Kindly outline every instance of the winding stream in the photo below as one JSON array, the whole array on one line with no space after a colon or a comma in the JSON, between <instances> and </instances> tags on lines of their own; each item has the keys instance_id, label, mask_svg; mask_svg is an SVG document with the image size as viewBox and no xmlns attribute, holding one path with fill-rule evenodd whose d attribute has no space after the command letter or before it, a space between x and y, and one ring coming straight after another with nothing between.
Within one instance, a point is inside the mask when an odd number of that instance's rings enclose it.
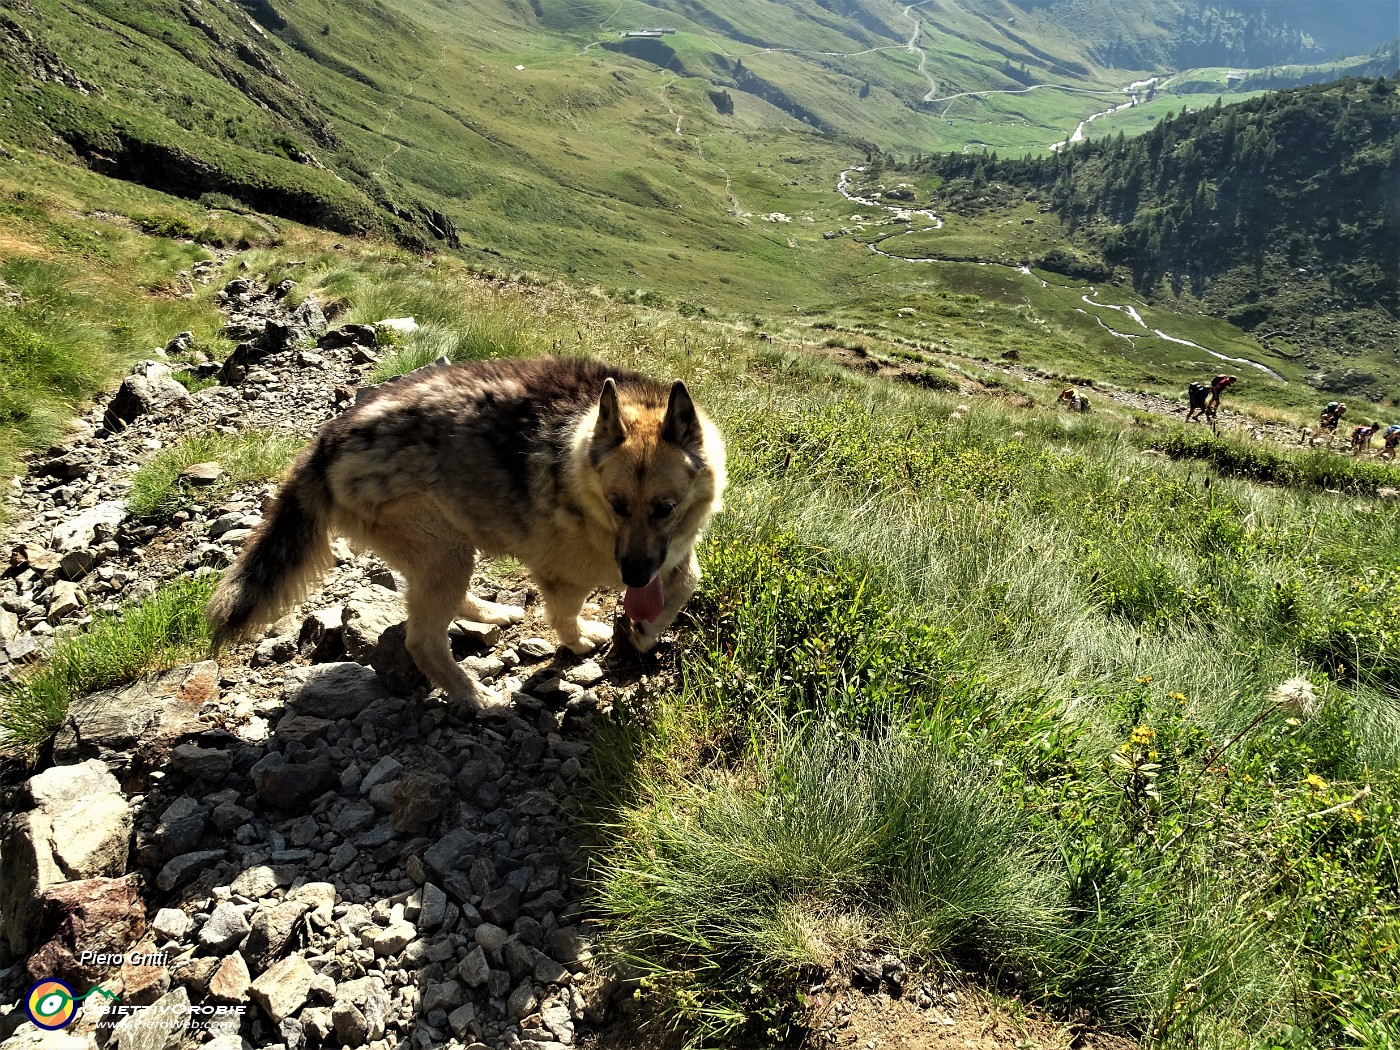
<instances>
[{"instance_id":1,"label":"winding stream","mask_svg":"<svg viewBox=\"0 0 1400 1050\"><path fill-rule=\"evenodd\" d=\"M1091 292L1080 297L1089 306L1123 312L1148 333L1154 335L1165 341L1198 349L1222 361L1246 365L1259 370L1284 383L1288 382L1279 372L1267 365L1246 358L1234 357L1215 351L1198 343L1170 335L1158 329L1150 328L1135 308L1130 305L1119 305L1095 301L1099 290L1091 288ZM1104 325L1113 334L1132 340L1138 337L1129 333L1119 332Z\"/></svg>"},{"instance_id":2,"label":"winding stream","mask_svg":"<svg viewBox=\"0 0 1400 1050\"><path fill-rule=\"evenodd\" d=\"M1157 82L1159 78L1153 77L1146 80L1136 81L1122 89L1129 97L1127 102L1093 114L1081 121L1068 139L1052 144L1049 150L1057 152L1063 147L1083 140L1085 128L1093 121L1136 106L1140 101L1137 91L1150 87Z\"/></svg>"}]
</instances>

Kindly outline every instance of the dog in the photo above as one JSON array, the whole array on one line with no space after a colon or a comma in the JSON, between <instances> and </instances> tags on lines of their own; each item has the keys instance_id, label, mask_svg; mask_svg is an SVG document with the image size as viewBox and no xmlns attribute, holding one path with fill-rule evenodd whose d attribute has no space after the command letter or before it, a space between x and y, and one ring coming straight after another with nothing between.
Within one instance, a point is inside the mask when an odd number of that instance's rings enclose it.
<instances>
[{"instance_id":1,"label":"dog","mask_svg":"<svg viewBox=\"0 0 1400 1050\"><path fill-rule=\"evenodd\" d=\"M1088 412L1090 407L1088 399L1079 393L1073 386L1063 388L1057 399L1057 404L1074 412Z\"/></svg>"},{"instance_id":2,"label":"dog","mask_svg":"<svg viewBox=\"0 0 1400 1050\"><path fill-rule=\"evenodd\" d=\"M447 630L456 617L503 625L522 620L524 609L480 600L469 591L476 553L514 556L528 568L546 604L547 619L564 647L581 655L611 640L612 627L580 618L584 602L595 588L624 589L625 636L640 653L651 650L695 590L701 574L694 549L710 517L719 510L726 482L724 441L719 431L696 406L682 381L666 386L641 374L583 359L542 358L431 365L380 387L324 426L294 462L274 502L206 606L215 649L281 616L332 563L332 533L372 550L406 577L406 646L418 668L466 714L500 713L504 704L467 675L452 657Z\"/></svg>"}]
</instances>

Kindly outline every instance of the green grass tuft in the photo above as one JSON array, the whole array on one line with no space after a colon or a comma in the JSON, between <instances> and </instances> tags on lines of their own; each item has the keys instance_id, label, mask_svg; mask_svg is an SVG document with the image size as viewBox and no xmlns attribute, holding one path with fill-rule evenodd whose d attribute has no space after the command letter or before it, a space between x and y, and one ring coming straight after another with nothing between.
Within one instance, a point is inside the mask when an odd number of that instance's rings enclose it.
<instances>
[{"instance_id":1,"label":"green grass tuft","mask_svg":"<svg viewBox=\"0 0 1400 1050\"><path fill-rule=\"evenodd\" d=\"M59 640L49 663L31 676L9 686L0 698L0 751L38 747L60 727L70 704L85 693L126 683L197 657L207 646L211 635L202 611L218 580L213 573L177 579L113 614L96 617L86 630Z\"/></svg>"},{"instance_id":2,"label":"green grass tuft","mask_svg":"<svg viewBox=\"0 0 1400 1050\"><path fill-rule=\"evenodd\" d=\"M242 485L277 478L284 472L305 442L293 436L252 431L231 435L213 432L188 438L172 448L162 450L141 466L133 477L127 504L133 516L163 521L198 500L216 500ZM195 463L217 461L225 470L224 476L212 485L194 487L180 480L180 472Z\"/></svg>"}]
</instances>

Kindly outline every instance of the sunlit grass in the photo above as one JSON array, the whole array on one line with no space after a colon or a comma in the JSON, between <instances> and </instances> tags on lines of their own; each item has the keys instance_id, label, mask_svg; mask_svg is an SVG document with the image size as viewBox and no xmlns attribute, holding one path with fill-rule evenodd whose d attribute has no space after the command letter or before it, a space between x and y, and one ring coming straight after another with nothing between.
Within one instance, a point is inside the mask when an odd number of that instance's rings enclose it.
<instances>
[{"instance_id":1,"label":"sunlit grass","mask_svg":"<svg viewBox=\"0 0 1400 1050\"><path fill-rule=\"evenodd\" d=\"M0 754L41 746L61 726L71 703L85 693L126 683L197 657L207 647L210 633L202 611L218 579L212 574L180 578L111 614L97 617L85 630L59 640L50 660L38 671L0 690Z\"/></svg>"},{"instance_id":2,"label":"sunlit grass","mask_svg":"<svg viewBox=\"0 0 1400 1050\"><path fill-rule=\"evenodd\" d=\"M234 435L212 432L187 438L149 458L135 473L127 500L129 509L135 517L163 520L196 500L219 499L226 493L251 482L273 480L284 472L305 441L291 436L250 431ZM216 461L223 469L223 475L211 485L194 486L181 480L180 473L193 464Z\"/></svg>"}]
</instances>

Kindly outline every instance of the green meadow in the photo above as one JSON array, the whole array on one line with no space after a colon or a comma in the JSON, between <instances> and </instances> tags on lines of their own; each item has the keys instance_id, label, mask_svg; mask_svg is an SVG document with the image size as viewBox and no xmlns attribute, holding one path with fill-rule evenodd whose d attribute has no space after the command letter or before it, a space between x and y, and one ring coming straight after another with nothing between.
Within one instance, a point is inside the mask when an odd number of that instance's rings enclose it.
<instances>
[{"instance_id":1,"label":"green meadow","mask_svg":"<svg viewBox=\"0 0 1400 1050\"><path fill-rule=\"evenodd\" d=\"M1397 612L1395 467L1219 440L1169 421L1071 416L892 384L844 370L758 333L546 284L498 292L489 321L464 304L458 324L499 325L503 349L516 351L511 320L523 301L547 304L552 346L572 329L571 349L685 379L727 435L732 486L702 554L708 576L674 650L678 686L644 694L601 730L593 775L592 903L611 949L645 974L643 998L700 1045L771 1044L803 1031L802 981L865 948L887 949L1065 1014L1080 1011L1153 1047L1386 1046L1395 1036L1400 869L1393 851L1400 730ZM422 279L399 268L373 282L374 310L422 308ZM313 277L355 306L363 268L342 262ZM470 279L437 266L437 310L478 296Z\"/></svg>"},{"instance_id":2,"label":"green meadow","mask_svg":"<svg viewBox=\"0 0 1400 1050\"><path fill-rule=\"evenodd\" d=\"M276 239L242 254L254 273L289 275L350 319L413 313L424 325L384 363L381 379L444 353L456 359L556 351L594 355L685 380L727 435L733 486L701 554L708 574L671 651L676 686L643 694L599 730L590 790L590 906L610 952L642 971L646 1006L703 1045L771 1045L803 1031L802 980L874 947L1064 1016L1084 1016L1154 1047L1384 1046L1395 1037L1395 941L1400 905L1395 778L1400 739L1397 687L1396 467L1218 439L1164 419L1104 411L1074 418L1051 409L1052 386L1021 383L1022 403L889 383L824 362L813 352L822 339L854 340L880 356L930 357L947 381L993 376L1002 348L1017 344L1048 367L1085 361L1047 304L1004 302L1013 269L962 264L890 298L888 260L858 259L889 308L832 303L800 312L719 316L659 297L430 260L283 224ZM4 705L11 733L51 724L74 693L180 659L202 636L187 625L121 634L100 625L70 641L62 659ZM134 497L173 508L166 475L210 451L197 443L154 456ZM201 250L131 233L158 288ZM175 623L201 594L160 598L130 624ZM285 455L248 437L249 477L265 477ZM165 322L213 325L208 289ZM37 243L60 226L53 201L29 220ZM957 368L919 344L966 351Z\"/></svg>"}]
</instances>

